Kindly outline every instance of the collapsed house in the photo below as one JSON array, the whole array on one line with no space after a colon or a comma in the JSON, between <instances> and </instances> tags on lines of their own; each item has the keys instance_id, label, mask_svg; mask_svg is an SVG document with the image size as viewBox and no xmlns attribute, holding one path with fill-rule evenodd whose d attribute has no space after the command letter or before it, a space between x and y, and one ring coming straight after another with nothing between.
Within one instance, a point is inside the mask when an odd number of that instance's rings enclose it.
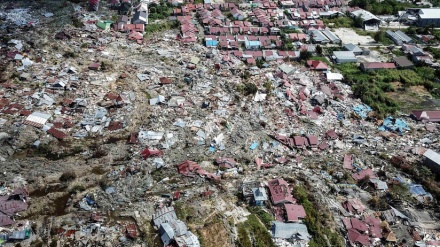
<instances>
[{"instance_id":1,"label":"collapsed house","mask_svg":"<svg viewBox=\"0 0 440 247\"><path fill-rule=\"evenodd\" d=\"M163 207L158 209L152 217L153 222L155 226L159 231L160 237L164 246L190 247L200 247L200 243L196 235L187 229L187 227L184 222L178 219L173 207Z\"/></svg>"}]
</instances>

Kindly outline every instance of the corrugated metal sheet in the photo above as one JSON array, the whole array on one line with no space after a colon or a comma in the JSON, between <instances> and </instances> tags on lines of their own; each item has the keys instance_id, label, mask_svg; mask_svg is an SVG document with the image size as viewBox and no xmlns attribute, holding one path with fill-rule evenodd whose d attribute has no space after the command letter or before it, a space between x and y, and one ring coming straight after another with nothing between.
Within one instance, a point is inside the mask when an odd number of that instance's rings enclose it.
<instances>
[{"instance_id":1,"label":"corrugated metal sheet","mask_svg":"<svg viewBox=\"0 0 440 247\"><path fill-rule=\"evenodd\" d=\"M24 124L25 124L41 128L48 120L51 116L50 114L39 112L35 112L28 116L24 122Z\"/></svg>"}]
</instances>

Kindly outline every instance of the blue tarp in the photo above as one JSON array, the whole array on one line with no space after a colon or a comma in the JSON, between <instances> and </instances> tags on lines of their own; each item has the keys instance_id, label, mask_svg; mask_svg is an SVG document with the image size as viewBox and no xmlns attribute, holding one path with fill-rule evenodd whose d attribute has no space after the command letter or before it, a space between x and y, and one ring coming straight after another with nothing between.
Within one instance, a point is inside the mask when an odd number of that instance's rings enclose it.
<instances>
[{"instance_id":1,"label":"blue tarp","mask_svg":"<svg viewBox=\"0 0 440 247\"><path fill-rule=\"evenodd\" d=\"M410 129L407 124L404 120L399 118L395 119L392 117L387 117L384 121L382 127L381 125L378 129L381 131L397 131L402 134L405 130L410 130Z\"/></svg>"},{"instance_id":2,"label":"blue tarp","mask_svg":"<svg viewBox=\"0 0 440 247\"><path fill-rule=\"evenodd\" d=\"M259 143L257 142L256 142L252 143L252 145L250 147L251 150L255 150L259 145Z\"/></svg>"},{"instance_id":3,"label":"blue tarp","mask_svg":"<svg viewBox=\"0 0 440 247\"><path fill-rule=\"evenodd\" d=\"M418 184L411 184L410 187L410 192L415 195L425 195L428 193L423 189L422 185Z\"/></svg>"},{"instance_id":4,"label":"blue tarp","mask_svg":"<svg viewBox=\"0 0 440 247\"><path fill-rule=\"evenodd\" d=\"M89 205L93 205L94 203L94 201L90 198L87 196L85 196L85 198L87 202Z\"/></svg>"},{"instance_id":5,"label":"blue tarp","mask_svg":"<svg viewBox=\"0 0 440 247\"><path fill-rule=\"evenodd\" d=\"M372 108L365 104L361 105L358 105L354 107L353 106L353 111L362 118L366 118L368 114L368 113L372 111Z\"/></svg>"},{"instance_id":6,"label":"blue tarp","mask_svg":"<svg viewBox=\"0 0 440 247\"><path fill-rule=\"evenodd\" d=\"M206 46L209 47L216 47L218 45L218 41L216 40L206 40Z\"/></svg>"}]
</instances>

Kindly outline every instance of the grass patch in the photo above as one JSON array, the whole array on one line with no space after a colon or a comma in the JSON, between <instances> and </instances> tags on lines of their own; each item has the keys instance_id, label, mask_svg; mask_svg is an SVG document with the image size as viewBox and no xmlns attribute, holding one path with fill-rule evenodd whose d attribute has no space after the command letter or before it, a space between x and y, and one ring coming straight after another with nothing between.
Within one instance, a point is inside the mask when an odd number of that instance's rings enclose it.
<instances>
[{"instance_id":1,"label":"grass patch","mask_svg":"<svg viewBox=\"0 0 440 247\"><path fill-rule=\"evenodd\" d=\"M253 207L249 207L248 210L252 213L256 215L265 226L266 228L270 229L272 224L270 223L275 220L273 216L269 213L264 210L263 209L262 207L254 206Z\"/></svg>"},{"instance_id":2,"label":"grass patch","mask_svg":"<svg viewBox=\"0 0 440 247\"><path fill-rule=\"evenodd\" d=\"M308 194L306 190L301 186L296 186L293 191L294 196L298 201L304 208L307 216L306 215L305 223L307 226L309 232L313 237L309 243L309 247L319 247L328 246L329 243L333 247L341 247L345 246L344 242L341 236L337 233L331 230L329 226L324 225L325 220L330 218L330 215L326 214L322 208L322 206L312 202L313 196Z\"/></svg>"},{"instance_id":3,"label":"grass patch","mask_svg":"<svg viewBox=\"0 0 440 247\"><path fill-rule=\"evenodd\" d=\"M329 61L325 58L327 57L321 56L313 56L308 59L309 60L314 60L321 61L327 64L329 64Z\"/></svg>"},{"instance_id":4,"label":"grass patch","mask_svg":"<svg viewBox=\"0 0 440 247\"><path fill-rule=\"evenodd\" d=\"M187 223L191 223L194 222L194 218L195 212L193 207L186 205L185 205L181 202L176 202L173 206L175 210L177 217L181 220Z\"/></svg>"},{"instance_id":5,"label":"grass patch","mask_svg":"<svg viewBox=\"0 0 440 247\"><path fill-rule=\"evenodd\" d=\"M354 27L354 21L352 18L348 17L338 17L334 18L327 18L323 19L324 24L333 28L350 28ZM333 25L330 25L331 24Z\"/></svg>"},{"instance_id":6,"label":"grass patch","mask_svg":"<svg viewBox=\"0 0 440 247\"><path fill-rule=\"evenodd\" d=\"M252 244L249 236L245 226L244 224L239 224L238 227L238 238L236 244L239 247L252 247Z\"/></svg>"},{"instance_id":7,"label":"grass patch","mask_svg":"<svg viewBox=\"0 0 440 247\"><path fill-rule=\"evenodd\" d=\"M424 51L430 52L433 56L436 59L440 59L440 50L431 46L428 46L424 48Z\"/></svg>"},{"instance_id":8,"label":"grass patch","mask_svg":"<svg viewBox=\"0 0 440 247\"><path fill-rule=\"evenodd\" d=\"M148 14L149 21L160 20L168 18L172 13L173 12L173 8L172 6L165 3L161 4L160 4L153 3L149 5L149 16Z\"/></svg>"},{"instance_id":9,"label":"grass patch","mask_svg":"<svg viewBox=\"0 0 440 247\"><path fill-rule=\"evenodd\" d=\"M264 226L260 222L258 218L255 214L251 214L245 222L238 225L238 233L237 246L244 247L275 247L270 234Z\"/></svg>"},{"instance_id":10,"label":"grass patch","mask_svg":"<svg viewBox=\"0 0 440 247\"><path fill-rule=\"evenodd\" d=\"M372 72L363 72L353 63L347 63L345 64L337 65L337 67L344 76L344 82L352 86L354 95L360 98L365 103L375 109L379 117L383 117L388 114L393 113L400 109L396 101L386 95L385 92L392 92L395 90L390 83L393 82L399 82L406 88L413 86L423 85L428 90L434 90L434 85L433 81L435 78L434 70L428 67L417 67L413 70L380 70Z\"/></svg>"},{"instance_id":11,"label":"grass patch","mask_svg":"<svg viewBox=\"0 0 440 247\"><path fill-rule=\"evenodd\" d=\"M147 35L158 32L162 32L167 30L174 29L178 27L178 22L176 21L170 22L166 21L162 21L157 23L153 23L154 20L150 20L149 18L149 23L145 28L145 35Z\"/></svg>"},{"instance_id":12,"label":"grass patch","mask_svg":"<svg viewBox=\"0 0 440 247\"><path fill-rule=\"evenodd\" d=\"M352 29L359 35L364 36L369 36L373 38L376 42L381 43L384 45L390 45L394 44L392 40L388 38L385 34L385 30L381 30L377 32L367 31L362 29L356 28ZM377 33L379 33L382 35L377 35ZM376 36L377 38L374 37Z\"/></svg>"},{"instance_id":13,"label":"grass patch","mask_svg":"<svg viewBox=\"0 0 440 247\"><path fill-rule=\"evenodd\" d=\"M357 6L370 12L376 15L393 15L399 11L405 10L409 8L423 8L422 6L418 6L415 4L408 2L404 2L393 0L386 0L382 1L372 0L367 1L363 0L351 0L349 4L351 6Z\"/></svg>"}]
</instances>

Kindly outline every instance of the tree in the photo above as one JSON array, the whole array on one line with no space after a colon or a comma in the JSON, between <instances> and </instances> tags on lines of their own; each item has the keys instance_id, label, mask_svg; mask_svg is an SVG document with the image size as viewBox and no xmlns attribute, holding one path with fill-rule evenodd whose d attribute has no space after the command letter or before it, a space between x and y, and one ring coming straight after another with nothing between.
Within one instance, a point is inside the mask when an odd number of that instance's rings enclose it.
<instances>
[{"instance_id":1,"label":"tree","mask_svg":"<svg viewBox=\"0 0 440 247\"><path fill-rule=\"evenodd\" d=\"M406 32L407 35L415 35L416 33L416 28L413 26L411 26L407 28L405 32ZM401 23L401 21L399 18L399 23Z\"/></svg>"},{"instance_id":2,"label":"tree","mask_svg":"<svg viewBox=\"0 0 440 247\"><path fill-rule=\"evenodd\" d=\"M301 60L305 60L309 59L312 55L309 51L305 50L302 50L300 53L300 58Z\"/></svg>"},{"instance_id":3,"label":"tree","mask_svg":"<svg viewBox=\"0 0 440 247\"><path fill-rule=\"evenodd\" d=\"M379 31L375 33L373 38L375 38L373 39L377 42L380 42L382 39L383 41L384 35L383 31Z\"/></svg>"},{"instance_id":4,"label":"tree","mask_svg":"<svg viewBox=\"0 0 440 247\"><path fill-rule=\"evenodd\" d=\"M355 26L362 28L363 28L363 23L362 14L360 14L360 15L354 18L354 22Z\"/></svg>"},{"instance_id":5,"label":"tree","mask_svg":"<svg viewBox=\"0 0 440 247\"><path fill-rule=\"evenodd\" d=\"M391 20L390 19L386 19L387 26L389 27Z\"/></svg>"},{"instance_id":6,"label":"tree","mask_svg":"<svg viewBox=\"0 0 440 247\"><path fill-rule=\"evenodd\" d=\"M316 48L316 52L318 55L322 55L323 50L321 46L319 45L317 45Z\"/></svg>"}]
</instances>

